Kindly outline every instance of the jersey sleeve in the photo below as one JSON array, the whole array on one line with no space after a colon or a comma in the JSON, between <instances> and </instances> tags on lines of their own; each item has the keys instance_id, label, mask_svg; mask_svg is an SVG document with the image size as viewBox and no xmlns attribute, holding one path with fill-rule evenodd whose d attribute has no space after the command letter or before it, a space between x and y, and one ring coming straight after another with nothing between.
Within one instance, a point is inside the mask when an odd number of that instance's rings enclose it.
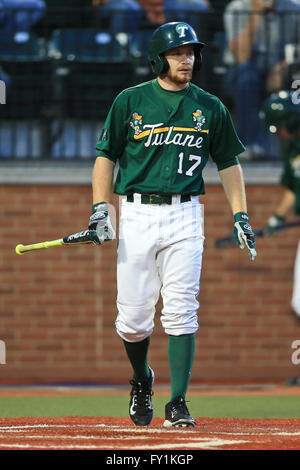
<instances>
[{"instance_id":1,"label":"jersey sleeve","mask_svg":"<svg viewBox=\"0 0 300 470\"><path fill-rule=\"evenodd\" d=\"M210 153L211 157L216 164L219 171L239 163L237 156L241 153L245 151L245 148L239 139L237 135L229 112L224 104L219 100L218 100L213 118L212 135L210 143Z\"/></svg>"},{"instance_id":2,"label":"jersey sleeve","mask_svg":"<svg viewBox=\"0 0 300 470\"><path fill-rule=\"evenodd\" d=\"M111 106L96 146L97 152L97 156L103 156L114 162L121 158L126 142L126 110L127 106L125 97L122 91L116 98Z\"/></svg>"}]
</instances>

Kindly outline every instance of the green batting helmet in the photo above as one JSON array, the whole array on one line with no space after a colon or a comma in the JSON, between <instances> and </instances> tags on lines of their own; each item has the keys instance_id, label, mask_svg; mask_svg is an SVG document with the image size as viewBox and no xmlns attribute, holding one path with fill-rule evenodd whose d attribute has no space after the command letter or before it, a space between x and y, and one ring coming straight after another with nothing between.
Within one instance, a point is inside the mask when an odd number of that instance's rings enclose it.
<instances>
[{"instance_id":1,"label":"green batting helmet","mask_svg":"<svg viewBox=\"0 0 300 470\"><path fill-rule=\"evenodd\" d=\"M151 38L149 46L149 59L151 64L152 70L155 75L159 75L167 72L169 66L164 54L167 51L175 47L190 44L194 44L195 56L194 70L200 70L202 60L201 51L205 44L198 40L197 35L193 28L189 24L182 22L171 22L162 25L155 30Z\"/></svg>"},{"instance_id":2,"label":"green batting helmet","mask_svg":"<svg viewBox=\"0 0 300 470\"><path fill-rule=\"evenodd\" d=\"M264 122L270 132L275 133L279 127L285 127L292 133L296 132L300 127L300 103L297 103L295 92L282 90L277 93L273 93L264 103L260 112L260 117Z\"/></svg>"}]
</instances>

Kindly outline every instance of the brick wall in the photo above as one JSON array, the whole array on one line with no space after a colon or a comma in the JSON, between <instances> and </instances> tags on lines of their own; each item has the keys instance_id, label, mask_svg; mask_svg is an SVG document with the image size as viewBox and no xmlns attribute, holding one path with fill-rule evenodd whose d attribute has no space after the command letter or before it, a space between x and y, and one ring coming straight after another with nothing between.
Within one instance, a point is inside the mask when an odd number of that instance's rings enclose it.
<instances>
[{"instance_id":1,"label":"brick wall","mask_svg":"<svg viewBox=\"0 0 300 470\"><path fill-rule=\"evenodd\" d=\"M56 238L86 228L91 204L91 190L89 185L26 185L3 185L0 189L0 339L6 343L6 364L0 365L0 383L36 382L128 382L131 372L121 342L114 330L116 285L115 281L116 243L112 242L100 248L88 245L55 248L18 256L13 252L17 243L29 243ZM214 239L231 233L232 217L220 185L209 184L204 198L205 208L206 247L203 262L199 312L201 328L197 334L197 347L192 382L229 381L260 381L285 380L299 374L300 368L291 363L291 343L300 337L300 324L295 318L290 307L293 277L293 264L300 232L298 227L271 238L257 239L258 259L250 264L247 254L236 247L218 251L214 246ZM274 185L251 186L247 188L249 211L255 229L263 225L280 198L280 189ZM152 337L149 359L159 381L165 383L169 376L167 358L167 338L161 328L159 318L159 302L155 332Z\"/></svg>"}]
</instances>

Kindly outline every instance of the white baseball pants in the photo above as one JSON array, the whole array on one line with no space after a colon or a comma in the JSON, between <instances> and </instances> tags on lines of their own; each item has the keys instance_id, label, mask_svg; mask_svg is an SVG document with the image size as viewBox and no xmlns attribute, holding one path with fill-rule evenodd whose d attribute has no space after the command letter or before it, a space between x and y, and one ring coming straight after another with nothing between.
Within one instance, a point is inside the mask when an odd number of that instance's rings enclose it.
<instances>
[{"instance_id":1,"label":"white baseball pants","mask_svg":"<svg viewBox=\"0 0 300 470\"><path fill-rule=\"evenodd\" d=\"M161 323L167 334L173 335L192 334L199 329L197 313L199 304L196 298L199 292L204 239L203 230L203 208L197 197L192 197L191 201L180 203L180 196L172 196L172 205L159 205L141 204L139 194L134 194L134 202L122 201L120 211L119 236L117 263L117 303L118 313L116 321L116 331L125 341L134 342L141 341L152 334L154 326L154 318L158 299L161 293L163 304L161 315Z\"/></svg>"},{"instance_id":2,"label":"white baseball pants","mask_svg":"<svg viewBox=\"0 0 300 470\"><path fill-rule=\"evenodd\" d=\"M298 316L300 316L300 242L299 240L298 245L297 252L294 267L294 277L293 292L291 304L293 309Z\"/></svg>"}]
</instances>

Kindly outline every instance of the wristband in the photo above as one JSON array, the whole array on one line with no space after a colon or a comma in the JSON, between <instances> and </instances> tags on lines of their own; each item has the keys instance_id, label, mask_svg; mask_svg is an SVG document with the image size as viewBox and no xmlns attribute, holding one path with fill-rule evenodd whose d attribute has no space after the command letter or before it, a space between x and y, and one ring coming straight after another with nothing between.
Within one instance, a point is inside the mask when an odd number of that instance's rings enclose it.
<instances>
[{"instance_id":1,"label":"wristband","mask_svg":"<svg viewBox=\"0 0 300 470\"><path fill-rule=\"evenodd\" d=\"M100 205L105 204L106 206L105 205L104 209L107 210L107 204L105 201L101 201L103 202L99 202L92 205L92 214L96 213Z\"/></svg>"},{"instance_id":2,"label":"wristband","mask_svg":"<svg viewBox=\"0 0 300 470\"><path fill-rule=\"evenodd\" d=\"M234 221L237 222L248 222L248 224L250 220L248 214L245 212L236 212L238 213L234 214Z\"/></svg>"}]
</instances>

